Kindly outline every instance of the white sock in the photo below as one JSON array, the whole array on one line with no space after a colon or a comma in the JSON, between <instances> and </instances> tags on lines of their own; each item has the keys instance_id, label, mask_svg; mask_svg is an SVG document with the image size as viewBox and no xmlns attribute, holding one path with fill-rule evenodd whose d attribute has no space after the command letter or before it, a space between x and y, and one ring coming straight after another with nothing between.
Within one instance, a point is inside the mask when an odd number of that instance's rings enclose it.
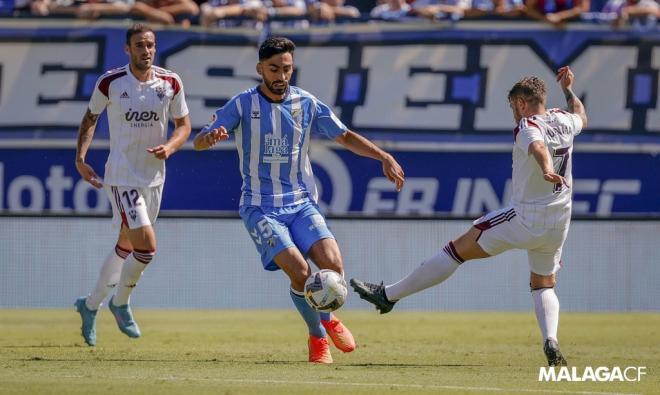
<instances>
[{"instance_id":1,"label":"white sock","mask_svg":"<svg viewBox=\"0 0 660 395\"><path fill-rule=\"evenodd\" d=\"M130 251L125 250L117 245L106 258L101 268L95 288L86 299L86 305L89 310L98 310L105 298L116 285L118 283L123 264Z\"/></svg>"},{"instance_id":2,"label":"white sock","mask_svg":"<svg viewBox=\"0 0 660 395\"><path fill-rule=\"evenodd\" d=\"M152 251L146 251L134 250L132 254L127 259L123 266L116 292L111 302L116 306L124 305L129 303L130 295L137 284L143 272L146 268L156 252Z\"/></svg>"},{"instance_id":3,"label":"white sock","mask_svg":"<svg viewBox=\"0 0 660 395\"><path fill-rule=\"evenodd\" d=\"M410 274L396 283L385 287L385 293L387 298L391 301L395 301L430 287L441 283L451 276L463 261L456 253L452 242L450 242L440 253L425 261Z\"/></svg>"},{"instance_id":4,"label":"white sock","mask_svg":"<svg viewBox=\"0 0 660 395\"><path fill-rule=\"evenodd\" d=\"M557 340L557 335L559 316L559 302L556 294L553 288L543 288L535 290L531 292L534 301L536 316L544 341L549 338Z\"/></svg>"}]
</instances>

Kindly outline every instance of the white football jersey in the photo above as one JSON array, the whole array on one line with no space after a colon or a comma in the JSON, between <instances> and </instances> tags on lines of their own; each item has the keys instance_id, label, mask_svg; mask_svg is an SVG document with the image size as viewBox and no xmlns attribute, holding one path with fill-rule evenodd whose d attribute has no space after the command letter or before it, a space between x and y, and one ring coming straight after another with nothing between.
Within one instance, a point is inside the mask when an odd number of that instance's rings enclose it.
<instances>
[{"instance_id":1,"label":"white football jersey","mask_svg":"<svg viewBox=\"0 0 660 395\"><path fill-rule=\"evenodd\" d=\"M185 117L189 112L185 99L183 85L179 76L171 71L158 67L152 67L152 78L145 82L138 81L130 70L128 65L107 72L99 78L89 103L89 109L94 114L101 114L107 107L110 141L110 152L105 166L104 183L108 185L121 186L149 187L158 186L164 182L165 174L165 161L156 158L145 150L167 142L168 120Z\"/></svg>"},{"instance_id":2,"label":"white football jersey","mask_svg":"<svg viewBox=\"0 0 660 395\"><path fill-rule=\"evenodd\" d=\"M545 228L563 228L570 222L571 208L571 189L561 184L553 184L544 180L542 171L534 157L528 153L529 145L535 141L543 141L548 148L556 173L565 177L568 183L572 186L572 154L574 137L581 132L582 122L580 116L558 109L548 109L545 114L521 119L520 123L514 130L514 138L512 182L513 186L512 197L512 204L516 212L527 226Z\"/></svg>"}]
</instances>

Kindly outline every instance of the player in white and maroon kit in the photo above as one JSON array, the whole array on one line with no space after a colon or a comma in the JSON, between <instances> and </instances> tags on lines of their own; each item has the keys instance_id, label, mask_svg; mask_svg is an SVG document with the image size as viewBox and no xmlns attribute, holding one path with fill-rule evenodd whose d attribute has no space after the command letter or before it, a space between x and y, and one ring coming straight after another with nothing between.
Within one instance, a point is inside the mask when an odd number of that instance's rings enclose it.
<instances>
[{"instance_id":1,"label":"player in white and maroon kit","mask_svg":"<svg viewBox=\"0 0 660 395\"><path fill-rule=\"evenodd\" d=\"M82 334L87 344L93 346L96 342L95 318L100 305L111 290L117 285L116 292L107 304L121 331L130 337L140 337L140 332L129 306L129 298L142 273L156 253L156 239L153 226L159 212L165 175L165 161L185 143L191 131L191 126L182 83L177 74L152 65L156 49L155 34L151 29L138 23L127 30L125 50L129 58L129 64L106 73L98 79L87 110L80 127L76 157L76 167L83 178L97 188L105 187L112 206L114 224L120 227L117 244L105 260L95 288L89 296L77 299L75 305L82 318ZM107 108L110 135L110 151L102 180L85 160L99 116ZM174 120L175 128L168 140L168 119Z\"/></svg>"},{"instance_id":2,"label":"player in white and maroon kit","mask_svg":"<svg viewBox=\"0 0 660 395\"><path fill-rule=\"evenodd\" d=\"M360 297L374 304L381 314L389 312L398 300L444 281L465 261L493 256L511 249L527 249L530 269L530 284L537 318L543 337L544 350L550 366L566 365L566 361L560 351L557 339L559 304L554 288L556 283L555 274L561 266L562 247L568 231L571 214L571 157L574 137L587 125L587 119L583 104L572 91L574 75L568 66L559 69L557 79L566 96L569 112L557 109L546 110L546 85L538 77L525 77L513 86L508 95L509 103L518 126L514 129L513 168L513 193L510 206L485 215L474 222L474 226L463 235L448 243L439 254L425 261L405 278L391 285L374 284L352 279L351 284Z\"/></svg>"}]
</instances>

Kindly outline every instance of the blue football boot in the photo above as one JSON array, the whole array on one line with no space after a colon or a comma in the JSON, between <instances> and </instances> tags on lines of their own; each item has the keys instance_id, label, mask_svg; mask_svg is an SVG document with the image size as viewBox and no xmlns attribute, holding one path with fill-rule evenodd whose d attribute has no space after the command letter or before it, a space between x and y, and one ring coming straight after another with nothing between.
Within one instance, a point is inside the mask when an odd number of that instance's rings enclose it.
<instances>
[{"instance_id":1,"label":"blue football boot","mask_svg":"<svg viewBox=\"0 0 660 395\"><path fill-rule=\"evenodd\" d=\"M130 306L127 304L120 306L115 306L113 302L113 298L111 298L108 304L109 308L116 320L118 326L121 331L128 336L132 338L137 338L141 336L140 330L137 324L134 320Z\"/></svg>"},{"instance_id":2,"label":"blue football boot","mask_svg":"<svg viewBox=\"0 0 660 395\"><path fill-rule=\"evenodd\" d=\"M81 333L86 343L90 346L96 346L96 315L99 310L91 310L85 305L86 297L80 297L75 301L74 305L79 313L81 317L82 323L81 329Z\"/></svg>"}]
</instances>

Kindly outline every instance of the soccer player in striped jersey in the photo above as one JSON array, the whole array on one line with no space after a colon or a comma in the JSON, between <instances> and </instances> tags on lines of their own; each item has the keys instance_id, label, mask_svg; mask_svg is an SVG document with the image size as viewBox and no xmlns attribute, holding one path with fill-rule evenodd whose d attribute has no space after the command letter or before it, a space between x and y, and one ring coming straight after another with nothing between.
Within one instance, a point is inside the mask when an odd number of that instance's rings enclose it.
<instances>
[{"instance_id":1,"label":"soccer player in striped jersey","mask_svg":"<svg viewBox=\"0 0 660 395\"><path fill-rule=\"evenodd\" d=\"M291 280L290 297L309 329L309 361L315 363L333 363L326 336L330 337L335 346L343 352L352 352L355 348L355 341L351 333L334 314L317 312L308 305L303 296L304 283L312 272L305 258L309 257L320 269L331 269L343 275L343 264L340 250L317 205L316 189L308 153L311 135L315 134L332 139L356 154L380 161L385 175L400 190L404 182L404 173L395 159L367 139L348 129L333 113L329 107L307 92L289 84L294 69L293 54L295 46L291 40L281 37L274 37L266 40L259 49L259 61L256 68L263 81L260 85L238 94L213 114L212 121L195 137L194 145L197 150L208 149L219 141L227 139L229 133L234 133L243 181L239 212L259 253L264 270L283 270Z\"/></svg>"},{"instance_id":2,"label":"soccer player in striped jersey","mask_svg":"<svg viewBox=\"0 0 660 395\"><path fill-rule=\"evenodd\" d=\"M113 224L119 227L118 241L103 263L96 285L89 296L77 299L75 305L82 318L82 335L89 346L96 345L96 314L102 302L116 285L116 292L107 304L117 322L119 329L129 337L138 338L141 334L129 305L129 298L141 275L156 253L156 238L153 227L159 211L165 175L165 161L181 147L190 135L191 125L181 80L177 74L152 65L156 49L155 33L148 26L137 24L127 29L125 51L130 59L127 65L107 72L98 79L86 112L80 125L75 166L83 178L97 188L104 188L108 194L113 212ZM99 115L107 109L110 139L110 148L103 181L85 160ZM168 139L168 121L171 117L176 127Z\"/></svg>"},{"instance_id":3,"label":"soccer player in striped jersey","mask_svg":"<svg viewBox=\"0 0 660 395\"><path fill-rule=\"evenodd\" d=\"M560 351L557 339L559 304L554 288L556 282L555 273L560 269L562 248L569 229L572 199L570 189L573 139L587 124L586 109L573 92L574 73L567 66L559 69L557 79L566 97L568 110L546 109L546 84L537 77L524 77L511 88L508 98L517 125L513 134L513 193L510 206L490 213L476 220L467 232L446 245L439 254L426 260L408 276L393 284L385 286L352 279L350 283L359 296L375 305L382 314L389 312L398 300L445 281L464 261L494 256L511 249L527 249L530 269L530 286L538 323L542 334L544 350L550 366L566 365L566 361Z\"/></svg>"}]
</instances>

